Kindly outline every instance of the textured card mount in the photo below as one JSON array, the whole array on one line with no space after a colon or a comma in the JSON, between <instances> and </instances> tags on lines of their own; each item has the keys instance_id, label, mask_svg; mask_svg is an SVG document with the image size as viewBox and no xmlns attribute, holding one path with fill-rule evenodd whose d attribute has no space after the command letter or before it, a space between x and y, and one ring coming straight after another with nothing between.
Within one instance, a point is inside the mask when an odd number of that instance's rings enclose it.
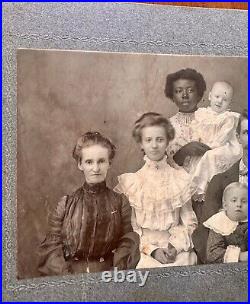
<instances>
[{"instance_id":1,"label":"textured card mount","mask_svg":"<svg viewBox=\"0 0 250 304\"><path fill-rule=\"evenodd\" d=\"M17 118L16 107L17 103L16 78L17 74L16 65L16 53L19 48L76 50L168 54L203 55L232 56L247 56L248 46L247 41L247 11L199 9L125 3L21 3L3 4L3 82L3 127L4 137L3 141L4 173L3 224L3 253L4 301L99 301L104 300L109 301L214 301L219 299L223 301L247 301L247 264L210 265L161 269L150 269L150 274L147 282L144 287L126 282L122 283L102 283L100 274L84 274L79 276L51 277L41 279L17 280L16 275L16 237L17 226L16 221L16 138Z\"/></svg>"}]
</instances>

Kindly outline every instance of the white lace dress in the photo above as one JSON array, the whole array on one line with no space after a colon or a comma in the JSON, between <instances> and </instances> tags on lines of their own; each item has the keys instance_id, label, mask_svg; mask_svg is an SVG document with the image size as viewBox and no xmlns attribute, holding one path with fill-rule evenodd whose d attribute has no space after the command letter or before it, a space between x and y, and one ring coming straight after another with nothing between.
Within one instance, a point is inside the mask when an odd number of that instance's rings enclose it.
<instances>
[{"instance_id":1,"label":"white lace dress","mask_svg":"<svg viewBox=\"0 0 250 304\"><path fill-rule=\"evenodd\" d=\"M168 164L166 158L158 162L152 161L145 157L145 164L140 170L135 173L125 173L118 177L119 184L113 189L120 193L124 193L129 200L132 207L132 225L135 231L140 235L141 241L140 247L141 253L141 259L136 268L161 267L183 265L192 265L196 263L196 256L192 250L193 246L191 239L191 235L197 224L197 220L192 208L190 200L192 194L190 191L190 176L181 168L174 168ZM151 254L156 248L166 248L170 242L176 249L178 254L175 262L168 264L162 264L153 258Z\"/></svg>"},{"instance_id":2,"label":"white lace dress","mask_svg":"<svg viewBox=\"0 0 250 304\"><path fill-rule=\"evenodd\" d=\"M186 113L178 112L177 114L170 118L170 121L173 126L175 130L175 136L174 138L169 144L166 151L169 157L172 157L180 148L189 143L195 140L194 139L193 131L190 127L190 126L192 122L195 118L195 112L193 113Z\"/></svg>"},{"instance_id":3,"label":"white lace dress","mask_svg":"<svg viewBox=\"0 0 250 304\"><path fill-rule=\"evenodd\" d=\"M203 143L209 146L212 149L208 151L201 157L196 157L186 158L184 162L184 167L192 177L192 186L197 194L204 194L208 184L212 177L227 170L242 157L242 148L237 139L236 134L236 130L239 117L238 113L228 111L218 114L209 107L207 108L199 108L195 113L195 118L190 125L190 131L192 134L192 139Z\"/></svg>"}]
</instances>

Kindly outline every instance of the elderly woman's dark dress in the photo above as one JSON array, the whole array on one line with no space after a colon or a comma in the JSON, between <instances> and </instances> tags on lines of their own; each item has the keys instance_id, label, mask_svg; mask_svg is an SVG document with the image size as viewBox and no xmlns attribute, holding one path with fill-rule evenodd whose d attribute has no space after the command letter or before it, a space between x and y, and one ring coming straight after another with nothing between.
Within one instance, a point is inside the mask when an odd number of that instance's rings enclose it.
<instances>
[{"instance_id":1,"label":"elderly woman's dark dress","mask_svg":"<svg viewBox=\"0 0 250 304\"><path fill-rule=\"evenodd\" d=\"M100 183L91 185L86 183L71 195L63 197L53 212L49 217L49 232L41 246L40 251L41 258L39 268L40 273L44 275L54 275L70 273L95 272L109 270L116 266L119 269L126 269L135 268L140 258L139 247L139 237L133 230L131 224L131 208L125 196L117 193L107 187L105 181Z\"/></svg>"}]
</instances>

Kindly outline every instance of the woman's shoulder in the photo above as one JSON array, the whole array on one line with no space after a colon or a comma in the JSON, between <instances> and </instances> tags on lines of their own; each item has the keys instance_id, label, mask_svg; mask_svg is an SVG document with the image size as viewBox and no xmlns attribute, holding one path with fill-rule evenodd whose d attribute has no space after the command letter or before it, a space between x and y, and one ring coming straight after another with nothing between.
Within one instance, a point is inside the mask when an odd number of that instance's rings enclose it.
<instances>
[{"instance_id":1,"label":"woman's shoulder","mask_svg":"<svg viewBox=\"0 0 250 304\"><path fill-rule=\"evenodd\" d=\"M140 178L140 176L141 168L140 170L134 173L125 173L117 177L118 179L118 185L122 186L122 188L128 189L130 188L138 182ZM118 188L116 187L113 189L115 190ZM124 191L120 192L123 193L123 192Z\"/></svg>"},{"instance_id":2,"label":"woman's shoulder","mask_svg":"<svg viewBox=\"0 0 250 304\"><path fill-rule=\"evenodd\" d=\"M122 208L127 205L128 206L130 206L128 199L124 193L118 192L117 193L117 189L116 191L114 187L114 189L108 188L108 193L109 191L110 198L113 202L116 205L120 206Z\"/></svg>"}]
</instances>

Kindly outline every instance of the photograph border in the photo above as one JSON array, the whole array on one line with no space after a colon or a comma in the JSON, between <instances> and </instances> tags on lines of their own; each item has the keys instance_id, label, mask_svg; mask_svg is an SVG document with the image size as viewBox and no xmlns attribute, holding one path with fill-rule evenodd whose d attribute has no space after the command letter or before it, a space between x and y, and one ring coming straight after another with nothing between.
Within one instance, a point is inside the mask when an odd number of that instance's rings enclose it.
<instances>
[{"instance_id":1,"label":"photograph border","mask_svg":"<svg viewBox=\"0 0 250 304\"><path fill-rule=\"evenodd\" d=\"M16 178L17 129L16 52L19 48L76 50L166 54L233 56L248 56L248 16L247 11L191 8L127 3L3 3L3 10L3 167L3 239L3 301L122 301L211 301L215 300L226 301L247 301L247 280L248 268L246 263L237 263L154 269L150 269L149 277L144 287L127 282L119 283L112 282L106 283L102 281L100 273L58 277L51 277L22 280L16 280Z\"/></svg>"}]
</instances>

